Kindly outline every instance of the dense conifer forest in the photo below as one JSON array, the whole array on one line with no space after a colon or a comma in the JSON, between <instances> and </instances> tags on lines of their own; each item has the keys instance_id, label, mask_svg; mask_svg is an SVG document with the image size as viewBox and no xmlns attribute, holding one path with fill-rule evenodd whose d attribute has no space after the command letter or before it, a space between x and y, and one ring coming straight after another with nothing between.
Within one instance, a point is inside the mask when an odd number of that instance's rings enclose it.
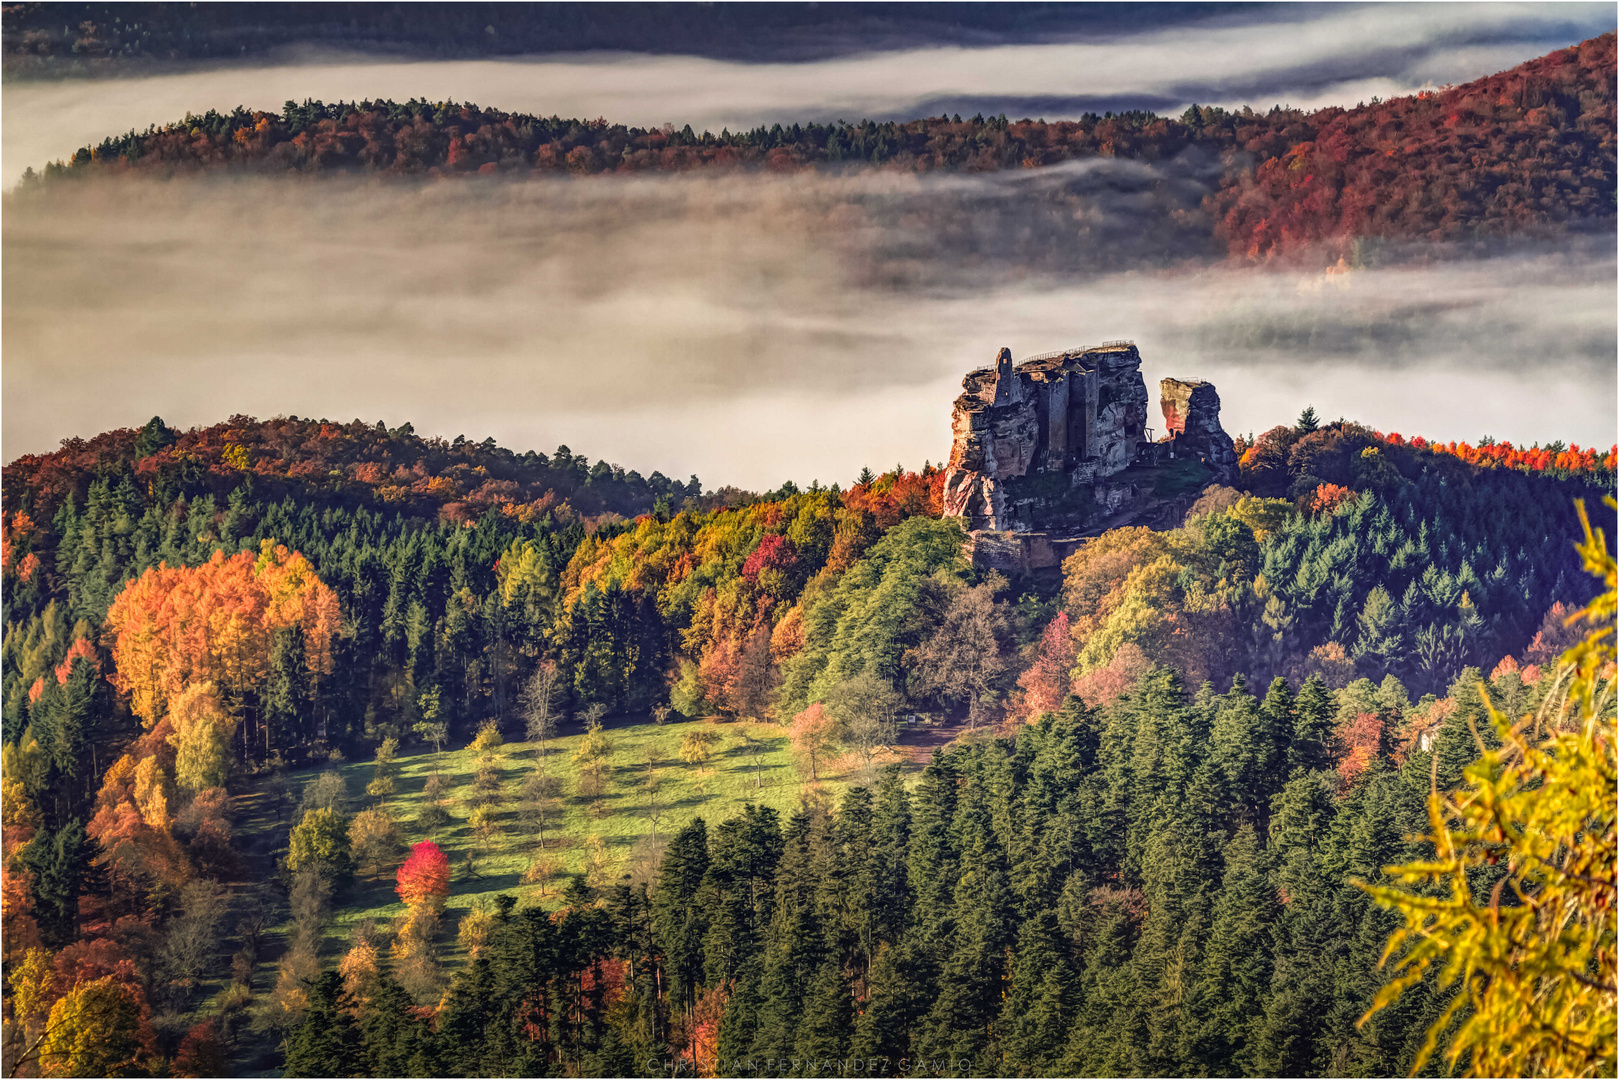
<instances>
[{"instance_id":1,"label":"dense conifer forest","mask_svg":"<svg viewBox=\"0 0 1619 1080\"><path fill-rule=\"evenodd\" d=\"M1517 716L1547 693L1559 657L1580 635L1565 618L1597 592L1573 550L1579 498L1611 533L1615 451L1429 443L1307 415L1240 445L1234 483L1203 486L1177 528L1116 527L1083 546L1056 574L1011 580L964 563L960 524L940 517L940 470L865 472L850 486L711 491L558 450L551 456L365 424L280 418L174 431L158 418L5 467L3 693L7 1057L30 1068L199 1075L283 1064L290 1075L789 1074L987 1074L1388 1074L1409 1069L1444 1000L1429 981L1357 1028L1385 976L1377 960L1396 919L1351 883L1418 854L1429 785L1454 786L1488 734L1487 702ZM734 734L740 783L755 783L766 731L791 748L804 786L786 805L741 800L711 818L657 810L653 759L620 769L612 745L637 725L671 734L696 777ZM650 808L634 864L557 827L564 809L595 822L629 796ZM486 886L471 855L497 842L534 852L537 878ZM397 917L333 922L377 880L397 881ZM503 739L538 747L519 795L507 790ZM932 720L958 737L918 760L893 751ZM448 798L445 745L470 762L465 804ZM547 831L580 851L576 877L548 862ZM569 736L573 765L548 764L547 739ZM361 799L341 763L372 762ZM465 831L467 855L453 866L439 842ZM489 887L493 895L451 915L446 900ZM399 786L430 762L417 803Z\"/></svg>"},{"instance_id":2,"label":"dense conifer forest","mask_svg":"<svg viewBox=\"0 0 1619 1080\"><path fill-rule=\"evenodd\" d=\"M1328 247L1349 255L1356 239L1475 242L1523 232L1543 235L1610 226L1615 215L1615 37L1611 32L1484 79L1348 109L1240 111L1193 105L1176 119L1136 110L1069 121L943 116L899 122L779 124L743 132L632 128L606 121L532 116L452 102L287 102L282 112L210 112L81 148L67 162L41 163L44 181L103 174L167 175L216 169L305 174L358 173L443 176L474 174L586 176L730 168L783 172L864 167L914 172L1026 169L1097 157L1164 164L1195 161L1192 183L1158 184L1152 211L1184 235L1181 256L1222 252L1254 259Z\"/></svg>"}]
</instances>

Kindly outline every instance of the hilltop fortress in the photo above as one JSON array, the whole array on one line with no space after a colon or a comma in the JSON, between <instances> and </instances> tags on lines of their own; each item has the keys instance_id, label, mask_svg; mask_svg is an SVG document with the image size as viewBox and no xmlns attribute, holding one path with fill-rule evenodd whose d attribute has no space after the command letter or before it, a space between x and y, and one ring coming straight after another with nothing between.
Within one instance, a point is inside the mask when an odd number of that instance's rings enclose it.
<instances>
[{"instance_id":1,"label":"hilltop fortress","mask_svg":"<svg viewBox=\"0 0 1619 1080\"><path fill-rule=\"evenodd\" d=\"M1140 508L1152 485L1142 485L1152 470L1177 459L1198 458L1215 477L1226 475L1235 463L1232 441L1219 425L1219 397L1210 383L1164 379L1160 388L1166 434L1155 443L1147 426L1149 400L1135 344L1116 340L1099 346L1041 354L1014 365L1009 349L1001 349L994 367L971 371L963 380L964 393L954 402L952 450L945 477L944 513L964 520L975 564L1020 571L1057 565L1087 531Z\"/></svg>"}]
</instances>

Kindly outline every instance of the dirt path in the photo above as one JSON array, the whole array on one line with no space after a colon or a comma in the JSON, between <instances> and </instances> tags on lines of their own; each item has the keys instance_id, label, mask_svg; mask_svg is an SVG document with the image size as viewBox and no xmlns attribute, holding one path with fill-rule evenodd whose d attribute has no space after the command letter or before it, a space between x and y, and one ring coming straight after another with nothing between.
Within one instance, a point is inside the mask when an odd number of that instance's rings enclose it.
<instances>
[{"instance_id":1,"label":"dirt path","mask_svg":"<svg viewBox=\"0 0 1619 1080\"><path fill-rule=\"evenodd\" d=\"M964 719L933 724L916 723L902 729L897 740L896 747L906 762L918 766L925 766L931 759L934 750L945 747L968 729Z\"/></svg>"}]
</instances>

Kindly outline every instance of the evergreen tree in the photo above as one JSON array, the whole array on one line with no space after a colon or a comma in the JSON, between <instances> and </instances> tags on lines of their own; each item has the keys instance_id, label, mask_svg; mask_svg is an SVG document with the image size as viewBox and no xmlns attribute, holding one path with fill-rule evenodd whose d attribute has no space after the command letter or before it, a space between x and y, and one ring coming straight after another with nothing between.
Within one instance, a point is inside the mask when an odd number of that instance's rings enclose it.
<instances>
[{"instance_id":1,"label":"evergreen tree","mask_svg":"<svg viewBox=\"0 0 1619 1080\"><path fill-rule=\"evenodd\" d=\"M940 967L937 995L914 1040L919 1054L927 1057L971 1061L976 1070L991 1071L991 1058L985 1058L995 1037L1008 950L1013 942L1013 902L1004 855L991 820L990 793L982 782L982 755L976 755L979 775L971 776L963 789L952 827L962 848L959 877L955 890L950 933Z\"/></svg>"},{"instance_id":2,"label":"evergreen tree","mask_svg":"<svg viewBox=\"0 0 1619 1080\"><path fill-rule=\"evenodd\" d=\"M153 416L138 432L134 447L134 455L136 459L145 458L173 444L175 440L175 434L159 416Z\"/></svg>"},{"instance_id":3,"label":"evergreen tree","mask_svg":"<svg viewBox=\"0 0 1619 1080\"><path fill-rule=\"evenodd\" d=\"M1009 986L1003 1003L998 1028L1002 1033L1000 1073L1004 1075L1046 1076L1054 1072L1075 1017L1079 993L1079 979L1063 941L1055 910L1034 912L1019 928Z\"/></svg>"},{"instance_id":4,"label":"evergreen tree","mask_svg":"<svg viewBox=\"0 0 1619 1080\"><path fill-rule=\"evenodd\" d=\"M1252 1074L1256 1068L1252 1057L1270 977L1270 933L1277 909L1275 889L1264 865L1263 854L1252 826L1244 824L1225 847L1225 868L1220 893L1214 904L1212 921L1199 972L1188 1001L1189 1022L1183 1029L1181 1059L1207 1068L1210 1075Z\"/></svg>"},{"instance_id":5,"label":"evergreen tree","mask_svg":"<svg viewBox=\"0 0 1619 1080\"><path fill-rule=\"evenodd\" d=\"M359 1029L348 1008L341 977L333 970L320 975L310 989L307 1008L301 1022L289 1037L284 1071L289 1076L312 1077L342 1077L359 1075L365 1064L365 1050Z\"/></svg>"},{"instance_id":6,"label":"evergreen tree","mask_svg":"<svg viewBox=\"0 0 1619 1080\"><path fill-rule=\"evenodd\" d=\"M709 922L703 944L704 976L708 985L716 986L730 982L757 956L772 917L774 880L784 847L776 810L747 803L742 814L721 824L709 838L710 864L695 902L708 913Z\"/></svg>"},{"instance_id":7,"label":"evergreen tree","mask_svg":"<svg viewBox=\"0 0 1619 1080\"><path fill-rule=\"evenodd\" d=\"M695 1005L697 991L704 979L702 944L707 929L708 909L695 902L709 869L708 832L702 818L695 818L670 840L659 874L659 887L653 899L652 926L665 958L664 963L668 984L668 999L674 1009L688 1011Z\"/></svg>"},{"instance_id":8,"label":"evergreen tree","mask_svg":"<svg viewBox=\"0 0 1619 1080\"><path fill-rule=\"evenodd\" d=\"M793 1052L808 1076L830 1070L834 1061L842 1058L852 1033L853 1006L850 989L843 976L841 963L829 955L820 965L804 995L802 1015L798 1025Z\"/></svg>"},{"instance_id":9,"label":"evergreen tree","mask_svg":"<svg viewBox=\"0 0 1619 1080\"><path fill-rule=\"evenodd\" d=\"M1440 727L1433 745L1433 752L1437 760L1435 782L1440 791L1449 791L1461 783L1464 769L1478 759L1482 751L1500 745L1479 690L1481 675L1477 668L1467 668L1460 674L1450 688L1450 696L1456 705Z\"/></svg>"},{"instance_id":10,"label":"evergreen tree","mask_svg":"<svg viewBox=\"0 0 1619 1080\"><path fill-rule=\"evenodd\" d=\"M1294 726L1294 695L1285 679L1276 676L1269 685L1260 709L1262 724L1259 740L1262 747L1269 746L1269 752L1265 755L1264 788L1272 798L1282 790L1290 776L1289 752Z\"/></svg>"},{"instance_id":11,"label":"evergreen tree","mask_svg":"<svg viewBox=\"0 0 1619 1080\"><path fill-rule=\"evenodd\" d=\"M1335 760L1334 731L1337 709L1331 693L1319 675L1313 675L1303 684L1295 704L1292 736L1288 745L1287 758L1289 773L1296 769L1315 770L1331 768Z\"/></svg>"},{"instance_id":12,"label":"evergreen tree","mask_svg":"<svg viewBox=\"0 0 1619 1080\"><path fill-rule=\"evenodd\" d=\"M899 1062L912 1056L912 1037L929 1003L922 997L924 988L917 976L916 949L908 938L899 945L880 944L867 979L867 994L857 1017L848 1055L866 1062L885 1062L879 1073L897 1075Z\"/></svg>"},{"instance_id":13,"label":"evergreen tree","mask_svg":"<svg viewBox=\"0 0 1619 1080\"><path fill-rule=\"evenodd\" d=\"M722 1017L717 1042L717 1054L722 1061L734 1063L738 1074L757 1074L768 1070L750 1057L759 1035L759 1023L762 1001L760 991L762 961L757 957L738 974L730 1000Z\"/></svg>"},{"instance_id":14,"label":"evergreen tree","mask_svg":"<svg viewBox=\"0 0 1619 1080\"><path fill-rule=\"evenodd\" d=\"M773 915L763 954L763 963L758 985L759 1002L755 1037L750 1053L755 1059L790 1059L794 1051L805 992L829 954L815 902L816 882L812 872L813 847L827 826L821 815L798 811L787 824L783 854L776 877Z\"/></svg>"},{"instance_id":15,"label":"evergreen tree","mask_svg":"<svg viewBox=\"0 0 1619 1080\"><path fill-rule=\"evenodd\" d=\"M1125 1072L1121 1050L1145 1035L1129 1013L1134 986L1129 963L1136 925L1144 902L1137 891L1104 885L1087 899L1092 910L1085 920L1088 924L1080 983L1080 1005L1059 1068L1064 1075L1121 1075Z\"/></svg>"},{"instance_id":16,"label":"evergreen tree","mask_svg":"<svg viewBox=\"0 0 1619 1080\"><path fill-rule=\"evenodd\" d=\"M1271 985L1252 1058L1253 1066L1260 1075L1304 1076L1333 1073L1333 1047L1327 1037L1327 1022L1332 1001L1333 977L1340 952L1331 904L1318 898L1289 902L1276 926Z\"/></svg>"},{"instance_id":17,"label":"evergreen tree","mask_svg":"<svg viewBox=\"0 0 1619 1080\"><path fill-rule=\"evenodd\" d=\"M901 769L896 765L885 770L878 784L871 828L872 840L869 859L865 869L869 882L866 891L869 915L867 951L869 959L878 945L898 943L906 929L912 901L907 859L911 832L912 806Z\"/></svg>"},{"instance_id":18,"label":"evergreen tree","mask_svg":"<svg viewBox=\"0 0 1619 1080\"><path fill-rule=\"evenodd\" d=\"M423 1075L413 1070L412 1060L431 1052L432 1034L413 1013L414 1002L393 977L385 972L380 975L360 1016L360 1043L365 1067L361 1073L372 1076L398 1076Z\"/></svg>"},{"instance_id":19,"label":"evergreen tree","mask_svg":"<svg viewBox=\"0 0 1619 1080\"><path fill-rule=\"evenodd\" d=\"M917 784L911 838L907 851L907 876L915 895L911 922L919 941L930 953L938 948L950 929L954 882L958 879L957 867L959 859L950 827L956 810L958 772L955 758L936 750Z\"/></svg>"},{"instance_id":20,"label":"evergreen tree","mask_svg":"<svg viewBox=\"0 0 1619 1080\"><path fill-rule=\"evenodd\" d=\"M35 837L23 850L20 857L22 864L32 875L33 914L39 928L41 940L47 948L58 949L74 940L78 928L79 899L93 850L80 819L72 819L53 833L43 833Z\"/></svg>"},{"instance_id":21,"label":"evergreen tree","mask_svg":"<svg viewBox=\"0 0 1619 1080\"><path fill-rule=\"evenodd\" d=\"M269 668L262 696L262 720L265 730L265 755L275 748L288 748L305 745L316 734L306 723L309 710L303 636L300 628L295 625L276 632L271 646Z\"/></svg>"},{"instance_id":22,"label":"evergreen tree","mask_svg":"<svg viewBox=\"0 0 1619 1080\"><path fill-rule=\"evenodd\" d=\"M1241 821L1260 833L1267 827L1269 804L1275 793L1270 784L1277 773L1275 761L1277 744L1270 726L1270 718L1247 688L1246 681L1239 677L1228 692L1216 702L1208 752L1210 765L1219 771L1228 790L1234 794L1234 810Z\"/></svg>"},{"instance_id":23,"label":"evergreen tree","mask_svg":"<svg viewBox=\"0 0 1619 1080\"><path fill-rule=\"evenodd\" d=\"M1369 590L1357 620L1358 632L1352 655L1363 670L1393 673L1404 672L1411 645L1402 603L1391 597L1387 589L1379 583Z\"/></svg>"}]
</instances>

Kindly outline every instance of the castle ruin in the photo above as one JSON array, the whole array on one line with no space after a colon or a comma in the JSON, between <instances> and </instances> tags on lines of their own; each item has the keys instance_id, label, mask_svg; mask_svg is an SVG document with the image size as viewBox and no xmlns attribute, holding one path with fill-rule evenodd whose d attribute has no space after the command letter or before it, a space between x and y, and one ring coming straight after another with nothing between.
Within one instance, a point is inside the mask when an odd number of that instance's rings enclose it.
<instances>
[{"instance_id":1,"label":"castle ruin","mask_svg":"<svg viewBox=\"0 0 1619 1080\"><path fill-rule=\"evenodd\" d=\"M1010 350L1001 348L994 367L972 371L963 379L963 394L954 402L953 443L945 478L944 513L962 519L969 533L972 558L980 565L1024 570L1056 565L1084 532L1137 506L1143 493L1133 478L1120 476L1134 465L1152 465L1176 457L1198 456L1219 476L1234 465L1232 442L1219 426L1219 400L1212 384L1165 379L1160 389L1167 434L1153 443L1147 424L1149 399L1136 346L1125 340L1043 354L1014 365Z\"/></svg>"}]
</instances>

